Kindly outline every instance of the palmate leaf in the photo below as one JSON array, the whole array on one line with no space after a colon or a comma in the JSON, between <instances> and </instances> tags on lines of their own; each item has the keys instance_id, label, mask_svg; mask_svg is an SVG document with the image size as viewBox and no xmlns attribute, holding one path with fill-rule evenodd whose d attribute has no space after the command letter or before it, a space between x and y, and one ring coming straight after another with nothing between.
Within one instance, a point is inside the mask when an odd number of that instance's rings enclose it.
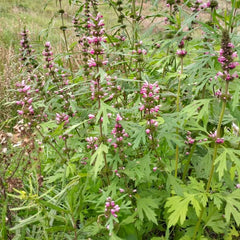
<instances>
[{"instance_id":1,"label":"palmate leaf","mask_svg":"<svg viewBox=\"0 0 240 240\"><path fill-rule=\"evenodd\" d=\"M80 229L80 233L82 236L86 236L85 235L89 237L92 236L96 235L103 227L96 222L93 222L93 223L85 225Z\"/></svg>"},{"instance_id":2,"label":"palmate leaf","mask_svg":"<svg viewBox=\"0 0 240 240\"><path fill-rule=\"evenodd\" d=\"M99 171L101 171L104 166L104 154L107 154L108 152L108 147L102 143L101 144L93 155L92 154L91 160L91 164L94 164L93 170L94 176L94 178L96 178Z\"/></svg>"},{"instance_id":3,"label":"palmate leaf","mask_svg":"<svg viewBox=\"0 0 240 240\"><path fill-rule=\"evenodd\" d=\"M222 178L224 174L227 169L227 160L228 160L232 161L237 168L235 169L239 170L240 168L240 160L239 156L240 154L240 150L238 150L230 148L224 148L223 146L224 151L219 155L215 161L215 165L217 165L216 172L218 172L219 176L219 180L220 179Z\"/></svg>"},{"instance_id":4,"label":"palmate leaf","mask_svg":"<svg viewBox=\"0 0 240 240\"><path fill-rule=\"evenodd\" d=\"M107 125L109 124L108 114L107 116L108 112L112 112L116 113L116 109L115 109L112 107L106 104L102 101L101 100L101 105L99 106L101 106L96 117L96 123L98 123L98 122L102 116L103 118L103 131L106 136L108 131Z\"/></svg>"},{"instance_id":5,"label":"palmate leaf","mask_svg":"<svg viewBox=\"0 0 240 240\"><path fill-rule=\"evenodd\" d=\"M223 199L226 201L225 214L226 221L229 222L232 214L235 221L238 226L240 225L240 190L238 189L237 189L230 194L226 196L223 196Z\"/></svg>"},{"instance_id":6,"label":"palmate leaf","mask_svg":"<svg viewBox=\"0 0 240 240\"><path fill-rule=\"evenodd\" d=\"M218 171L219 179L221 179L223 177L224 173L227 169L227 163L226 165L227 159L226 160L227 152L225 151L223 152L219 155L215 161L215 165L219 164L218 165L218 166L216 170L217 173Z\"/></svg>"},{"instance_id":7,"label":"palmate leaf","mask_svg":"<svg viewBox=\"0 0 240 240\"><path fill-rule=\"evenodd\" d=\"M143 221L144 217L144 213L145 214L148 220L153 222L153 223L157 224L156 213L155 214L154 209L158 208L158 206L155 200L151 198L138 198L137 201L137 212L141 221Z\"/></svg>"},{"instance_id":8,"label":"palmate leaf","mask_svg":"<svg viewBox=\"0 0 240 240\"><path fill-rule=\"evenodd\" d=\"M198 201L195 197L195 194L191 194L185 193L183 197L181 196L177 196L169 197L165 205L165 208L168 208L167 212L171 214L169 215L168 220L168 227L169 227L176 225L179 220L181 225L182 225L186 219L189 204L191 204L194 208L197 216L199 216L201 208L201 207Z\"/></svg>"},{"instance_id":9,"label":"palmate leaf","mask_svg":"<svg viewBox=\"0 0 240 240\"><path fill-rule=\"evenodd\" d=\"M232 225L227 235L224 239L225 240L230 240L234 239L233 236L235 237L239 237L240 235L239 231L237 231L235 227L233 226L235 225Z\"/></svg>"},{"instance_id":10,"label":"palmate leaf","mask_svg":"<svg viewBox=\"0 0 240 240\"><path fill-rule=\"evenodd\" d=\"M210 203L207 209L207 214L205 220L204 218L205 226L206 227L211 227L215 233L224 233L225 229L227 225L222 216L222 214L214 204Z\"/></svg>"},{"instance_id":11,"label":"palmate leaf","mask_svg":"<svg viewBox=\"0 0 240 240\"><path fill-rule=\"evenodd\" d=\"M201 100L196 100L192 103L183 108L181 112L180 111L180 115L185 121L195 116L197 117L197 121L202 120L204 121L204 127L208 121L208 117L209 113L208 111L210 102L213 100L211 99L199 99ZM199 109L201 110L198 110Z\"/></svg>"},{"instance_id":12,"label":"palmate leaf","mask_svg":"<svg viewBox=\"0 0 240 240\"><path fill-rule=\"evenodd\" d=\"M146 137L145 126L141 126L143 127L138 128L134 134L133 137L134 138L136 139L133 141L133 149L137 149L141 143L145 144L146 142Z\"/></svg>"}]
</instances>

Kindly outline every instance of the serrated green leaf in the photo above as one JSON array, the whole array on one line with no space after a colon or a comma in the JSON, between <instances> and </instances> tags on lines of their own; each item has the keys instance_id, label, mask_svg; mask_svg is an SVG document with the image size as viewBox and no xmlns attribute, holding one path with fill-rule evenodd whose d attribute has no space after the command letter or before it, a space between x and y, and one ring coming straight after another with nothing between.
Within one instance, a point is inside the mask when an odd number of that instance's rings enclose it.
<instances>
[{"instance_id":1,"label":"serrated green leaf","mask_svg":"<svg viewBox=\"0 0 240 240\"><path fill-rule=\"evenodd\" d=\"M94 178L96 178L99 171L100 172L104 166L105 161L104 157L105 156L103 155L108 153L108 147L102 143L101 144L93 155L92 154L91 160L91 164L94 164L93 170L94 176Z\"/></svg>"},{"instance_id":2,"label":"serrated green leaf","mask_svg":"<svg viewBox=\"0 0 240 240\"><path fill-rule=\"evenodd\" d=\"M137 129L133 136L134 139L135 137L135 140L133 142L133 149L137 149L141 143L145 144L146 143L146 139L145 126L144 127L138 128L138 131Z\"/></svg>"},{"instance_id":3,"label":"serrated green leaf","mask_svg":"<svg viewBox=\"0 0 240 240\"><path fill-rule=\"evenodd\" d=\"M225 223L221 212L219 212L218 208L217 208L212 204L210 204L207 209L207 215L205 219L204 218L205 225L212 228L214 232L219 233L224 233L226 227L226 223Z\"/></svg>"},{"instance_id":4,"label":"serrated green leaf","mask_svg":"<svg viewBox=\"0 0 240 240\"><path fill-rule=\"evenodd\" d=\"M12 231L22 228L23 227L24 227L29 224L34 224L32 223L37 222L43 219L43 217L40 217L40 213L38 212L37 214L33 215L26 219L20 221L20 223L15 225L15 226L9 229Z\"/></svg>"},{"instance_id":5,"label":"serrated green leaf","mask_svg":"<svg viewBox=\"0 0 240 240\"><path fill-rule=\"evenodd\" d=\"M165 203L165 208L169 208L168 211L170 214L168 218L168 226L170 227L176 225L179 220L181 225L182 224L183 224L186 218L187 213L188 209L188 204L189 206L190 199L181 197L182 196L175 196L168 198L166 204Z\"/></svg>"},{"instance_id":6,"label":"serrated green leaf","mask_svg":"<svg viewBox=\"0 0 240 240\"><path fill-rule=\"evenodd\" d=\"M216 169L216 172L218 172L219 178L220 180L223 177L224 173L227 169L227 163L226 165L227 159L226 160L227 152L225 151L223 152L217 157L215 161L215 165L218 165Z\"/></svg>"},{"instance_id":7,"label":"serrated green leaf","mask_svg":"<svg viewBox=\"0 0 240 240\"><path fill-rule=\"evenodd\" d=\"M198 121L204 118L205 122L208 121L208 111L209 105L212 100L213 99L202 99L200 100L196 100L192 103L183 108L181 112L180 113L181 117L182 117L186 120L194 116L196 116ZM199 109L201 110L198 110Z\"/></svg>"},{"instance_id":8,"label":"serrated green leaf","mask_svg":"<svg viewBox=\"0 0 240 240\"><path fill-rule=\"evenodd\" d=\"M69 211L65 209L64 209L61 207L56 205L56 204L43 200L39 199L41 200L38 200L39 203L45 206L51 208L49 209L53 209L59 212L69 213Z\"/></svg>"},{"instance_id":9,"label":"serrated green leaf","mask_svg":"<svg viewBox=\"0 0 240 240\"><path fill-rule=\"evenodd\" d=\"M84 120L86 121L81 122L70 127L64 132L64 135L69 133L73 130L77 128L88 121L89 120Z\"/></svg>"},{"instance_id":10,"label":"serrated green leaf","mask_svg":"<svg viewBox=\"0 0 240 240\"><path fill-rule=\"evenodd\" d=\"M240 225L240 190L238 189L236 190L230 194L224 197L223 195L223 200L224 198L226 202L225 213L225 217L227 222L229 222L232 214L235 221L238 226Z\"/></svg>"},{"instance_id":11,"label":"serrated green leaf","mask_svg":"<svg viewBox=\"0 0 240 240\"><path fill-rule=\"evenodd\" d=\"M213 199L214 205L218 208L216 209L220 210L222 204L222 200L221 197L216 194L214 196L213 194Z\"/></svg>"},{"instance_id":12,"label":"serrated green leaf","mask_svg":"<svg viewBox=\"0 0 240 240\"><path fill-rule=\"evenodd\" d=\"M108 114L107 116L108 112L112 112L115 113L117 112L116 109L106 104L102 101L101 102L100 106L101 106L96 117L96 123L98 123L99 122L101 117L103 117L103 121L102 124L103 128L103 132L106 136L108 132L108 128L107 126L109 123Z\"/></svg>"},{"instance_id":13,"label":"serrated green leaf","mask_svg":"<svg viewBox=\"0 0 240 240\"><path fill-rule=\"evenodd\" d=\"M160 126L161 125L164 124L165 121L164 120L162 117L158 117L156 120Z\"/></svg>"},{"instance_id":14,"label":"serrated green leaf","mask_svg":"<svg viewBox=\"0 0 240 240\"><path fill-rule=\"evenodd\" d=\"M195 198L195 194L192 194L184 193L184 196L177 196L169 197L165 205L165 208L168 208L167 212L171 214L169 215L168 220L168 227L170 227L175 225L180 221L181 226L184 222L186 218L188 210L188 209L190 202L193 206L198 217L200 215L201 207L199 203Z\"/></svg>"},{"instance_id":15,"label":"serrated green leaf","mask_svg":"<svg viewBox=\"0 0 240 240\"><path fill-rule=\"evenodd\" d=\"M199 217L201 209L201 207L198 201L194 198L191 199L191 204L192 204L195 210L197 216Z\"/></svg>"},{"instance_id":16,"label":"serrated green leaf","mask_svg":"<svg viewBox=\"0 0 240 240\"><path fill-rule=\"evenodd\" d=\"M230 233L229 231L227 235L224 239L225 240L233 240L233 235L235 237L239 237L240 235L239 230L238 232L233 224L231 227Z\"/></svg>"},{"instance_id":17,"label":"serrated green leaf","mask_svg":"<svg viewBox=\"0 0 240 240\"><path fill-rule=\"evenodd\" d=\"M159 208L155 200L150 198L141 198L141 197L137 199L137 212L141 221L143 221L144 217L144 213L145 214L148 220L153 222L153 223L157 224L156 214L153 209Z\"/></svg>"}]
</instances>

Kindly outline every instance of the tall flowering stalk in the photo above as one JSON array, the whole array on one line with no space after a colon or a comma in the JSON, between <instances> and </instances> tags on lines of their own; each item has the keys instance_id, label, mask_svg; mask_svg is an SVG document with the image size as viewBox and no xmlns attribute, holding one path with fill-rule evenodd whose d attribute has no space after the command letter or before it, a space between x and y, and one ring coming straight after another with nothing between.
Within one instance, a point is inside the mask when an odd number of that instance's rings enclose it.
<instances>
[{"instance_id":1,"label":"tall flowering stalk","mask_svg":"<svg viewBox=\"0 0 240 240\"><path fill-rule=\"evenodd\" d=\"M54 117L56 122L58 125L63 124L64 129L68 128L69 122L75 115L75 110L74 112L70 103L70 100L74 98L68 87L69 83L69 77L64 70L60 69L58 65L54 61L52 47L50 42L46 42L44 51L42 52L45 62L44 68L45 70L45 76L43 84L46 82L50 82L53 87L46 91L46 99L54 95L55 99L58 104ZM59 139L63 140L64 142L63 152L67 154L69 160L70 156L69 154L70 150L67 144L68 139L72 136L69 134L59 135ZM54 145L48 140L48 144L56 151L64 163L66 160ZM39 134L44 138L43 134L41 133L39 127L38 130ZM54 109L53 103L49 107Z\"/></svg>"},{"instance_id":2,"label":"tall flowering stalk","mask_svg":"<svg viewBox=\"0 0 240 240\"><path fill-rule=\"evenodd\" d=\"M111 132L113 138L108 138L108 142L114 147L114 150L119 156L123 163L126 162L126 156L124 150L124 140L129 137L128 133L126 132L121 123L120 122L124 119L119 115L121 114L117 114L115 121L115 125ZM129 143L128 143L129 145L131 144Z\"/></svg>"},{"instance_id":3,"label":"tall flowering stalk","mask_svg":"<svg viewBox=\"0 0 240 240\"><path fill-rule=\"evenodd\" d=\"M74 24L74 28L76 33L76 36L79 38L78 43L80 44L81 48L83 65L83 69L85 78L88 78L89 74L90 73L88 64L89 56L91 55L89 52L89 46L88 39L90 32L90 27L88 23L90 20L90 4L89 0L85 0L84 5L84 14L80 19L78 15L77 15L74 17L72 23Z\"/></svg>"},{"instance_id":4,"label":"tall flowering stalk","mask_svg":"<svg viewBox=\"0 0 240 240\"><path fill-rule=\"evenodd\" d=\"M41 152L41 147L37 149L36 139L34 133L35 128L38 123L46 120L48 115L40 113L41 109L35 107L34 103L35 103L41 99L41 95L40 91L42 86L42 83L39 74L36 69L38 65L36 58L32 54L36 51L32 47L29 40L28 35L29 31L24 28L24 29L21 33L22 38L20 42L21 47L20 49L20 59L22 63L22 70L27 72L25 76L21 81L16 83L17 91L17 97L16 104L18 107L17 113L21 119L19 122L21 124L18 128L20 136L24 139L20 146L24 149L21 151L34 160L38 161L37 170L38 168L38 179L39 189L42 185L43 181L43 177L41 173L41 158L31 155L34 151ZM27 165L30 165L30 159ZM27 169L27 167L24 168Z\"/></svg>"},{"instance_id":5,"label":"tall flowering stalk","mask_svg":"<svg viewBox=\"0 0 240 240\"><path fill-rule=\"evenodd\" d=\"M180 103L181 85L181 79L183 72L183 58L186 56L187 52L188 51L184 50L184 45L185 45L183 40L181 40L181 41L178 45L179 48L176 53L180 58L180 64L181 66L180 75L178 79L178 88L177 92L176 107L176 111L179 112L180 110ZM175 166L175 177L177 177L178 164L179 158L179 147L180 146L176 145ZM179 134L179 130L177 127L176 132L177 136Z\"/></svg>"},{"instance_id":6,"label":"tall flowering stalk","mask_svg":"<svg viewBox=\"0 0 240 240\"><path fill-rule=\"evenodd\" d=\"M89 29L90 34L87 38L89 46L89 53L91 57L88 61L88 65L93 71L90 73L92 77L90 88L91 92L91 99L97 101L99 111L101 108L101 99L105 96L103 87L101 86L100 69L109 62L104 58L104 51L102 47L102 43L107 41L104 35L105 30L104 25L103 17L98 11L97 1L92 3L94 9L94 13L90 15L87 26ZM99 128L100 134L99 141L100 143L105 142L106 138L103 133L103 128L102 115L99 121ZM104 158L106 174L107 180L109 185L108 169L107 158L106 153L104 154Z\"/></svg>"},{"instance_id":7,"label":"tall flowering stalk","mask_svg":"<svg viewBox=\"0 0 240 240\"><path fill-rule=\"evenodd\" d=\"M33 69L37 67L37 62L34 56L32 55L35 51L32 47L28 38L28 34L29 32L25 27L24 29L20 34L22 37L20 41L20 45L21 47L19 48L20 54L20 58L19 60L23 63L22 66L22 67L26 66L28 72L32 72Z\"/></svg>"},{"instance_id":8,"label":"tall flowering stalk","mask_svg":"<svg viewBox=\"0 0 240 240\"><path fill-rule=\"evenodd\" d=\"M222 68L222 72L217 73L222 79L225 83L225 90L220 94L219 95L222 102L222 106L219 118L216 132L213 134L211 136L214 142L214 148L210 173L206 188L206 192L208 193L210 189L211 185L212 178L214 173L215 165L215 161L217 157L219 144L220 145L224 143L224 138L222 137L223 133L221 132L221 128L222 122L224 115L227 102L231 99L231 97L229 93L229 83L239 76L235 73L237 72L232 73L232 70L236 68L236 66L240 64L238 62L234 62L234 58L237 57L237 53L233 51L234 47L230 40L229 33L227 30L223 30L222 38L221 47L219 54L218 62L221 63ZM195 240L197 236L205 208L202 208L197 224L196 224L194 233L193 240Z\"/></svg>"},{"instance_id":9,"label":"tall flowering stalk","mask_svg":"<svg viewBox=\"0 0 240 240\"><path fill-rule=\"evenodd\" d=\"M158 126L158 121L157 123L156 119L159 114L160 109L161 105L159 105L159 94L160 88L156 82L152 84L148 82L145 82L142 87L140 92L142 99L142 104L139 109L143 114L143 118L147 120L146 133L148 137L152 143L152 147L154 150L157 146L157 141L155 138L156 130Z\"/></svg>"},{"instance_id":10,"label":"tall flowering stalk","mask_svg":"<svg viewBox=\"0 0 240 240\"><path fill-rule=\"evenodd\" d=\"M59 10L59 14L61 15L61 19L62 25L60 28L62 30L64 39L65 46L67 54L69 54L69 49L67 39L66 33L67 27L65 26L64 19L64 12L65 12L63 8L62 10L62 0L59 0L59 5L60 9ZM70 57L70 55L68 55L68 59L67 59L71 73L72 75L72 65Z\"/></svg>"},{"instance_id":11,"label":"tall flowering stalk","mask_svg":"<svg viewBox=\"0 0 240 240\"><path fill-rule=\"evenodd\" d=\"M31 46L30 41L28 38L28 30L24 29L21 33L22 38L20 41L21 48L19 49L20 51L20 59L22 63L22 68L26 67L25 68L28 73L27 72L27 77L20 82L17 82L16 85L18 94L16 104L21 109L17 110L17 111L20 116L27 122L28 122L29 127L33 124L38 116L35 111L33 105L34 100L36 100L39 90L38 85L39 87L39 76L34 73L33 72L34 68L36 68L37 64L37 62L32 54L34 51ZM40 118L41 119L42 115Z\"/></svg>"}]
</instances>

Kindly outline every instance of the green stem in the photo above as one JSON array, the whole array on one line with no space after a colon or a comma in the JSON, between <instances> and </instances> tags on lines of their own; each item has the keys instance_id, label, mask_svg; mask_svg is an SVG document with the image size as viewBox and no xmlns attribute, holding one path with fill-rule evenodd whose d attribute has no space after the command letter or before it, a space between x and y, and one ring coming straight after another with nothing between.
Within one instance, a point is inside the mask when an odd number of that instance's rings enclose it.
<instances>
[{"instance_id":1,"label":"green stem","mask_svg":"<svg viewBox=\"0 0 240 240\"><path fill-rule=\"evenodd\" d=\"M206 193L208 193L210 189L215 167L215 161L217 157L218 143L215 142L214 146L214 150L213 155L211 168L209 177L206 188ZM221 126L225 111L226 105L226 100L223 100L221 112L219 118L217 129L216 139L221 137ZM205 207L202 207L201 213L199 217L198 221L195 227L193 239L194 240L196 239L199 229L203 214L205 210ZM229 83L230 82L226 81L225 90L225 94L229 93L228 92Z\"/></svg>"},{"instance_id":2,"label":"green stem","mask_svg":"<svg viewBox=\"0 0 240 240\"><path fill-rule=\"evenodd\" d=\"M184 182L189 168L189 165L191 161L192 157L196 147L196 143L194 143L191 149L190 154L189 154L187 163L186 163L182 178L182 179Z\"/></svg>"},{"instance_id":3,"label":"green stem","mask_svg":"<svg viewBox=\"0 0 240 240\"><path fill-rule=\"evenodd\" d=\"M176 111L179 112L180 110L180 98L181 82L181 76L183 73L183 57L181 57L181 70L180 75L178 81L178 89L177 94L176 107ZM176 145L176 149L175 162L175 177L177 177L178 164L179 158L179 147L180 146ZM176 134L178 137L179 133L179 128L176 128Z\"/></svg>"},{"instance_id":4,"label":"green stem","mask_svg":"<svg viewBox=\"0 0 240 240\"><path fill-rule=\"evenodd\" d=\"M206 87L206 83L203 87L202 92L202 99L206 98L205 97Z\"/></svg>"},{"instance_id":5,"label":"green stem","mask_svg":"<svg viewBox=\"0 0 240 240\"><path fill-rule=\"evenodd\" d=\"M66 31L64 28L62 29L64 40L66 51L68 55L68 62L72 77L73 77L72 65L69 55L70 57L68 46L66 34L65 30ZM64 22L63 13L61 13L62 28L63 27L65 27ZM62 10L62 6L61 1L63 0L59 0L60 9Z\"/></svg>"},{"instance_id":6,"label":"green stem","mask_svg":"<svg viewBox=\"0 0 240 240\"><path fill-rule=\"evenodd\" d=\"M48 140L47 139L47 143L54 149L61 159L62 159L63 163L65 163L66 159L64 159L64 157L62 155L54 145ZM44 136L38 128L37 126L36 129L43 139L45 139L45 137Z\"/></svg>"},{"instance_id":7,"label":"green stem","mask_svg":"<svg viewBox=\"0 0 240 240\"><path fill-rule=\"evenodd\" d=\"M132 49L134 49L134 46L137 39L136 23L136 3L135 1L137 0L132 0L132 13L133 17L132 26L133 35L132 44Z\"/></svg>"},{"instance_id":8,"label":"green stem","mask_svg":"<svg viewBox=\"0 0 240 240\"><path fill-rule=\"evenodd\" d=\"M4 240L7 240L8 238L8 233L6 220L7 216L8 202L8 198L6 188L6 182L4 178L4 176L0 176L0 186L2 194L1 199L0 199L2 203L2 216L1 233L0 237Z\"/></svg>"},{"instance_id":9,"label":"green stem","mask_svg":"<svg viewBox=\"0 0 240 240\"><path fill-rule=\"evenodd\" d=\"M203 216L204 210L206 208L202 207L201 210L201 212L197 223L195 227L194 233L193 240L195 240L197 236L198 230L200 226L201 220Z\"/></svg>"},{"instance_id":10,"label":"green stem","mask_svg":"<svg viewBox=\"0 0 240 240\"><path fill-rule=\"evenodd\" d=\"M109 174L109 170L108 166L106 153L104 152L103 156L104 156L105 172L106 172L105 174L107 179L108 185L110 185ZM101 120L102 114L99 121L99 128L101 140L102 141L104 136L103 135L103 126L102 126L103 124ZM96 81L97 83L97 90L99 94L101 88L100 83L100 77L97 77ZM98 109L100 112L101 106L101 100L98 95ZM98 75L100 71L99 66L100 65L97 65L97 75ZM98 63L99 61L99 55L97 55L96 58L96 62ZM100 47L98 42L97 47L97 48Z\"/></svg>"}]
</instances>

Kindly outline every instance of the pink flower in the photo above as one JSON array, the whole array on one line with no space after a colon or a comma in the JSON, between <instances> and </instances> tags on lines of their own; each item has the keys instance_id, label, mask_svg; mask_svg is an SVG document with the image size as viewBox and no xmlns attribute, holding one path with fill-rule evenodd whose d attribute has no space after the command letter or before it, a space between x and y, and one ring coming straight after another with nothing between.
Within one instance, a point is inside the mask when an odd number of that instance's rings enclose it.
<instances>
[{"instance_id":1,"label":"pink flower","mask_svg":"<svg viewBox=\"0 0 240 240\"><path fill-rule=\"evenodd\" d=\"M225 143L224 142L224 138L217 138L215 142L219 144Z\"/></svg>"},{"instance_id":2,"label":"pink flower","mask_svg":"<svg viewBox=\"0 0 240 240\"><path fill-rule=\"evenodd\" d=\"M183 49L178 49L176 53L179 57L184 57L187 53L187 51Z\"/></svg>"},{"instance_id":3,"label":"pink flower","mask_svg":"<svg viewBox=\"0 0 240 240\"><path fill-rule=\"evenodd\" d=\"M17 111L19 115L23 115L24 112L21 110L17 110Z\"/></svg>"},{"instance_id":4,"label":"pink flower","mask_svg":"<svg viewBox=\"0 0 240 240\"><path fill-rule=\"evenodd\" d=\"M88 66L91 67L96 67L97 65L94 59L92 57L89 61L88 59Z\"/></svg>"},{"instance_id":5,"label":"pink flower","mask_svg":"<svg viewBox=\"0 0 240 240\"><path fill-rule=\"evenodd\" d=\"M146 133L149 134L150 133L150 129L146 129Z\"/></svg>"},{"instance_id":6,"label":"pink flower","mask_svg":"<svg viewBox=\"0 0 240 240\"><path fill-rule=\"evenodd\" d=\"M95 115L91 114L88 115L89 119L91 119L95 118Z\"/></svg>"},{"instance_id":7,"label":"pink flower","mask_svg":"<svg viewBox=\"0 0 240 240\"><path fill-rule=\"evenodd\" d=\"M122 117L118 114L117 113L116 120L117 121L121 121L122 119Z\"/></svg>"}]
</instances>

